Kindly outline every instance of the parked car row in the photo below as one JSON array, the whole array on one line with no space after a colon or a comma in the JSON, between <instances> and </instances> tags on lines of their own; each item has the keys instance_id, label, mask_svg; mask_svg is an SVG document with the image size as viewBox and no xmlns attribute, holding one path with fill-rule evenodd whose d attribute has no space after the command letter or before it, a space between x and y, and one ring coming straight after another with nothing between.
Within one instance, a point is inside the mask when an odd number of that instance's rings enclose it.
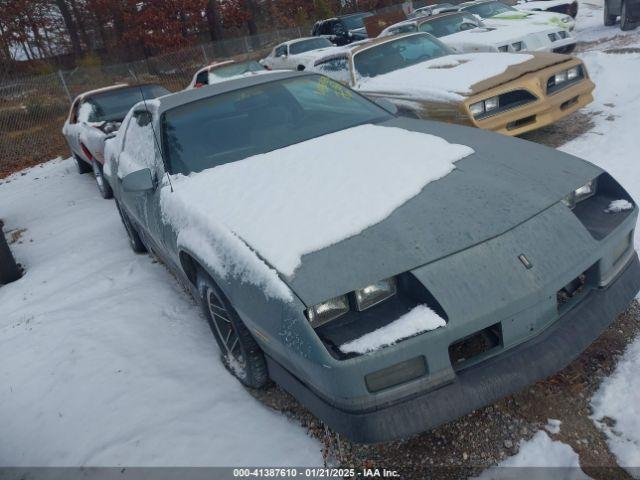
<instances>
[{"instance_id":1,"label":"parked car row","mask_svg":"<svg viewBox=\"0 0 640 480\"><path fill-rule=\"evenodd\" d=\"M82 172L88 164L111 192L132 250L156 254L200 302L227 370L246 386L260 389L273 379L330 427L355 442L374 443L410 436L466 414L558 371L580 354L632 300L640 289L640 263L633 244L638 208L624 188L605 171L576 157L511 136L548 124L589 103L594 86L581 60L561 54L488 51L458 54L433 34L418 30L336 45L323 36L294 40L279 46L260 64L251 61L214 63L199 70L185 91L169 94L158 86L119 86L82 95L74 103L64 131ZM340 18L352 39L366 17ZM433 21L465 14L432 14ZM286 56L274 54L286 45ZM87 139L99 131L95 144Z\"/></svg>"}]
</instances>

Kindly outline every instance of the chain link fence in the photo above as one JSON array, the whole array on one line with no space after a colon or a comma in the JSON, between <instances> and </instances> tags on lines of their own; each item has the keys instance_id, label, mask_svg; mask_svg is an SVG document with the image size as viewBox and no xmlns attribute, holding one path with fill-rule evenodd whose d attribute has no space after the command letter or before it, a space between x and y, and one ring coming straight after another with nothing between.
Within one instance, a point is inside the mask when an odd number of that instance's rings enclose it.
<instances>
[{"instance_id":1,"label":"chain link fence","mask_svg":"<svg viewBox=\"0 0 640 480\"><path fill-rule=\"evenodd\" d=\"M105 66L81 67L71 70L36 76L12 78L0 78L0 178L22 168L59 156L69 155L69 151L61 131L73 98L82 92L118 83L158 83L173 91L184 89L189 83L196 70L212 62L231 58L239 60L256 59L265 55L275 45L288 39L309 35L306 27L297 27L292 29L267 32L251 37L243 37L198 45L170 53L130 63Z\"/></svg>"}]
</instances>

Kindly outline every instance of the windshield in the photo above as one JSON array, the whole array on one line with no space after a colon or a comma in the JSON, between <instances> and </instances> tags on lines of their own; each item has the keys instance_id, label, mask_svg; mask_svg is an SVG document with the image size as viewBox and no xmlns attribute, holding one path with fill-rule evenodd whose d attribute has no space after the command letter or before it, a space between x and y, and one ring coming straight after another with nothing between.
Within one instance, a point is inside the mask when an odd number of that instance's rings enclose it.
<instances>
[{"instance_id":1,"label":"windshield","mask_svg":"<svg viewBox=\"0 0 640 480\"><path fill-rule=\"evenodd\" d=\"M356 14L344 17L341 18L341 19L347 30L352 31L350 30L355 30L365 28L364 22L364 18L371 16L373 14L368 12L366 13Z\"/></svg>"},{"instance_id":2,"label":"windshield","mask_svg":"<svg viewBox=\"0 0 640 480\"><path fill-rule=\"evenodd\" d=\"M426 61L453 53L448 47L430 35L422 34L417 34L397 39L373 46L355 54L353 62L356 72L363 77L373 77L411 66Z\"/></svg>"},{"instance_id":3,"label":"windshield","mask_svg":"<svg viewBox=\"0 0 640 480\"><path fill-rule=\"evenodd\" d=\"M311 39L302 41L294 43L290 45L289 50L290 54L294 55L321 48L331 47L334 45L327 38L323 37L319 37Z\"/></svg>"},{"instance_id":4,"label":"windshield","mask_svg":"<svg viewBox=\"0 0 640 480\"><path fill-rule=\"evenodd\" d=\"M171 109L163 115L162 124L163 138L170 173L189 174L271 151L330 133L366 123L377 123L391 117L387 111L342 85L325 77L315 75L270 82L203 99Z\"/></svg>"},{"instance_id":5,"label":"windshield","mask_svg":"<svg viewBox=\"0 0 640 480\"><path fill-rule=\"evenodd\" d=\"M477 15L481 18L489 18L502 13L509 12L517 12L518 10L499 2L489 2L483 3L470 5L463 8L464 11Z\"/></svg>"},{"instance_id":6,"label":"windshield","mask_svg":"<svg viewBox=\"0 0 640 480\"><path fill-rule=\"evenodd\" d=\"M243 73L264 71L266 69L256 61L247 61L245 62L234 63L213 68L209 73L215 77L227 78L245 74Z\"/></svg>"},{"instance_id":7,"label":"windshield","mask_svg":"<svg viewBox=\"0 0 640 480\"><path fill-rule=\"evenodd\" d=\"M478 27L478 22L472 14L464 13L458 13L443 17L431 19L423 23L418 27L421 32L429 33L437 37L441 37Z\"/></svg>"},{"instance_id":8,"label":"windshield","mask_svg":"<svg viewBox=\"0 0 640 480\"><path fill-rule=\"evenodd\" d=\"M169 94L170 92L162 86L156 85L144 85L100 93L92 96L85 100L81 106L78 115L78 120L88 122L121 121L132 107L139 102L143 100L143 95L146 100Z\"/></svg>"}]
</instances>

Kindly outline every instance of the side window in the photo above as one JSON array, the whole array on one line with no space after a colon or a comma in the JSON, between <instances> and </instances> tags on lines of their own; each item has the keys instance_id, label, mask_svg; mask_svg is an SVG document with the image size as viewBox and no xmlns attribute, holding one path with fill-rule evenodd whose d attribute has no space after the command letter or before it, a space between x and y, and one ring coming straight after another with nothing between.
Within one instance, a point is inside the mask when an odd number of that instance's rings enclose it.
<instances>
[{"instance_id":1,"label":"side window","mask_svg":"<svg viewBox=\"0 0 640 480\"><path fill-rule=\"evenodd\" d=\"M331 35L332 33L332 22L330 21L325 21L322 26L322 32L320 32L324 35Z\"/></svg>"},{"instance_id":2,"label":"side window","mask_svg":"<svg viewBox=\"0 0 640 480\"><path fill-rule=\"evenodd\" d=\"M287 56L287 47L286 45L282 45L282 46L277 47L275 51L275 57Z\"/></svg>"},{"instance_id":3,"label":"side window","mask_svg":"<svg viewBox=\"0 0 640 480\"><path fill-rule=\"evenodd\" d=\"M335 80L348 85L350 80L348 61L347 57L334 57L317 63L314 69L318 72L327 76Z\"/></svg>"},{"instance_id":4,"label":"side window","mask_svg":"<svg viewBox=\"0 0 640 480\"><path fill-rule=\"evenodd\" d=\"M118 175L121 179L128 174L146 168L155 168L157 164L156 160L159 156L152 126L152 115L148 112L143 110L134 112L126 130L123 148L118 167Z\"/></svg>"},{"instance_id":5,"label":"side window","mask_svg":"<svg viewBox=\"0 0 640 480\"><path fill-rule=\"evenodd\" d=\"M208 80L208 70L204 70L196 75L196 85L198 84L202 85L206 85L209 83Z\"/></svg>"}]
</instances>

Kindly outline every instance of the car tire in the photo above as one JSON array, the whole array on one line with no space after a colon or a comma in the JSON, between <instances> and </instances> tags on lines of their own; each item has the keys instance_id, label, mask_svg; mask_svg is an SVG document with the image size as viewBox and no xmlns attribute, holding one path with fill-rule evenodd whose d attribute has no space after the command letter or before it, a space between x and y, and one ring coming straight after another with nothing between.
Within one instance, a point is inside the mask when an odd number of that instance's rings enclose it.
<instances>
[{"instance_id":1,"label":"car tire","mask_svg":"<svg viewBox=\"0 0 640 480\"><path fill-rule=\"evenodd\" d=\"M135 253L146 253L147 249L142 241L140 236L125 211L124 211L116 200L116 206L121 219L129 240L130 245L132 249Z\"/></svg>"},{"instance_id":2,"label":"car tire","mask_svg":"<svg viewBox=\"0 0 640 480\"><path fill-rule=\"evenodd\" d=\"M76 155L74 153L74 157L77 167L78 173L81 174L85 174L87 173L92 172L92 167L88 163L81 159Z\"/></svg>"},{"instance_id":3,"label":"car tire","mask_svg":"<svg viewBox=\"0 0 640 480\"><path fill-rule=\"evenodd\" d=\"M94 160L92 163L92 168L95 178L98 189L101 195L105 199L109 199L113 198L113 192L108 182L104 177L103 172L103 166L98 162Z\"/></svg>"},{"instance_id":4,"label":"car tire","mask_svg":"<svg viewBox=\"0 0 640 480\"><path fill-rule=\"evenodd\" d=\"M243 384L248 387L257 389L265 387L269 382L267 367L263 352L227 298L206 273L199 271L197 283L202 309L221 352L221 360L226 369Z\"/></svg>"},{"instance_id":5,"label":"car tire","mask_svg":"<svg viewBox=\"0 0 640 480\"><path fill-rule=\"evenodd\" d=\"M626 31L633 30L636 26L628 11L627 4L627 0L623 0L621 7L620 22L620 26L621 30Z\"/></svg>"},{"instance_id":6,"label":"car tire","mask_svg":"<svg viewBox=\"0 0 640 480\"><path fill-rule=\"evenodd\" d=\"M608 2L609 1L605 0L604 5L603 12L604 10L604 25L607 26L613 26L616 21L617 17L618 16L609 14L609 9Z\"/></svg>"}]
</instances>

